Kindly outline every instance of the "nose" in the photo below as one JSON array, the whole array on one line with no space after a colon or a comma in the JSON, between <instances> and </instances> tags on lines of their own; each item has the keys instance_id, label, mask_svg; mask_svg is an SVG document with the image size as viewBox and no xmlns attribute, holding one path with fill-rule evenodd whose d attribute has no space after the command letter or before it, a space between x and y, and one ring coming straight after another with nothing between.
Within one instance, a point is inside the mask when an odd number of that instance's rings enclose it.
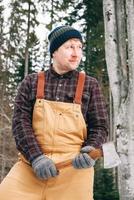
<instances>
[{"instance_id":1,"label":"nose","mask_svg":"<svg viewBox=\"0 0 134 200\"><path fill-rule=\"evenodd\" d=\"M80 51L77 47L73 47L72 54L75 58L76 57L80 55Z\"/></svg>"}]
</instances>

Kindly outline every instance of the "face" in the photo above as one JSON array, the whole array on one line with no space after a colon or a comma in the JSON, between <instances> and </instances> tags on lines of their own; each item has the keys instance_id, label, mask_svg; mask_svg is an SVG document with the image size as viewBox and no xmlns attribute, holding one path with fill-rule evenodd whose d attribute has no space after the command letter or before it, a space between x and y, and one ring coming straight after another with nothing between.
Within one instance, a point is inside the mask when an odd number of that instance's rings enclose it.
<instances>
[{"instance_id":1,"label":"face","mask_svg":"<svg viewBox=\"0 0 134 200\"><path fill-rule=\"evenodd\" d=\"M53 53L53 67L56 72L60 74L63 74L67 72L75 69L79 66L82 56L82 46L83 46L80 40L78 39L71 39L67 41L61 46Z\"/></svg>"}]
</instances>

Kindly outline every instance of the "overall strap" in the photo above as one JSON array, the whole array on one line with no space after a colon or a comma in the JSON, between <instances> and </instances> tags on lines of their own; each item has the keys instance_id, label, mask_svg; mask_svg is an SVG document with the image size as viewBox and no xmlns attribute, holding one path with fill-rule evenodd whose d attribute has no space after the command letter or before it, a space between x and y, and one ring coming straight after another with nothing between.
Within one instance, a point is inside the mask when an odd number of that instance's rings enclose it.
<instances>
[{"instance_id":1,"label":"overall strap","mask_svg":"<svg viewBox=\"0 0 134 200\"><path fill-rule=\"evenodd\" d=\"M79 74L77 86L74 100L74 103L79 104L81 104L81 101L84 87L85 79L85 73L83 72L79 72Z\"/></svg>"},{"instance_id":2,"label":"overall strap","mask_svg":"<svg viewBox=\"0 0 134 200\"><path fill-rule=\"evenodd\" d=\"M85 73L83 72L79 72L78 81L75 95L74 102L74 103L81 104L81 102L83 91L85 80ZM42 71L38 73L38 78L37 87L37 91L36 98L40 99L44 99L45 93L44 95L45 81L45 75L44 71Z\"/></svg>"},{"instance_id":3,"label":"overall strap","mask_svg":"<svg viewBox=\"0 0 134 200\"><path fill-rule=\"evenodd\" d=\"M45 96L44 92L45 84L45 75L44 71L42 71L38 73L38 79L37 77L38 80L37 85L37 89L36 98L39 99L44 99L44 94Z\"/></svg>"}]
</instances>

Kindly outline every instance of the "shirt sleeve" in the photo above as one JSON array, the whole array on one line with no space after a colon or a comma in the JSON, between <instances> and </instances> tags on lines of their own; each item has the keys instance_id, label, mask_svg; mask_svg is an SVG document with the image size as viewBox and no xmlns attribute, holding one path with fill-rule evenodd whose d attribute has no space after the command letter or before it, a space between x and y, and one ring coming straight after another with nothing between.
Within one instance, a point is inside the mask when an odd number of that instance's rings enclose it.
<instances>
[{"instance_id":1,"label":"shirt sleeve","mask_svg":"<svg viewBox=\"0 0 134 200\"><path fill-rule=\"evenodd\" d=\"M87 139L85 143L85 145L90 145L96 148L101 148L102 144L106 142L109 130L109 123L108 114L106 106L106 103L103 95L99 84L97 80L95 78L94 81L91 87L91 89L90 94L91 92L90 98L87 115Z\"/></svg>"},{"instance_id":2,"label":"shirt sleeve","mask_svg":"<svg viewBox=\"0 0 134 200\"><path fill-rule=\"evenodd\" d=\"M34 132L32 126L32 120L33 106L33 102L31 98L32 86L30 76L28 75L22 82L19 87L18 90L17 95L15 99L14 107L14 111L12 121L12 130L15 140L17 149L18 149L20 153L22 153L27 160L31 163L35 158L43 154L39 146L35 137Z\"/></svg>"}]
</instances>

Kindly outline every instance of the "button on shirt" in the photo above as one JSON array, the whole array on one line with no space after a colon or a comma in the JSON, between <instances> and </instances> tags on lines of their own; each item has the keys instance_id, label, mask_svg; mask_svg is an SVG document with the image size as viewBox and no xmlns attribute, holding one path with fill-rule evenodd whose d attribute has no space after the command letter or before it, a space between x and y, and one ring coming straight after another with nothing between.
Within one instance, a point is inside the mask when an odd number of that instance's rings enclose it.
<instances>
[{"instance_id":1,"label":"button on shirt","mask_svg":"<svg viewBox=\"0 0 134 200\"><path fill-rule=\"evenodd\" d=\"M38 156L42 155L42 152L36 140L32 126L32 116L34 104L36 99L37 83L37 72L29 75L23 80L18 89L17 95L15 99L12 127L13 134L15 138L17 148L25 157L30 163ZM105 101L103 96L99 85L96 79L86 75L81 107L84 118L87 125L87 139L83 145L90 145L96 148L101 147L106 140L109 128L108 127L108 118ZM77 84L78 76L79 72L75 70L68 72L63 75L58 74L51 68L45 72L46 81L45 88L45 100L73 103L74 98Z\"/></svg>"},{"instance_id":2,"label":"button on shirt","mask_svg":"<svg viewBox=\"0 0 134 200\"><path fill-rule=\"evenodd\" d=\"M57 101L61 101L60 97L62 89L63 88L64 90L64 81L63 76L61 76L58 81L56 93L56 99Z\"/></svg>"}]
</instances>

